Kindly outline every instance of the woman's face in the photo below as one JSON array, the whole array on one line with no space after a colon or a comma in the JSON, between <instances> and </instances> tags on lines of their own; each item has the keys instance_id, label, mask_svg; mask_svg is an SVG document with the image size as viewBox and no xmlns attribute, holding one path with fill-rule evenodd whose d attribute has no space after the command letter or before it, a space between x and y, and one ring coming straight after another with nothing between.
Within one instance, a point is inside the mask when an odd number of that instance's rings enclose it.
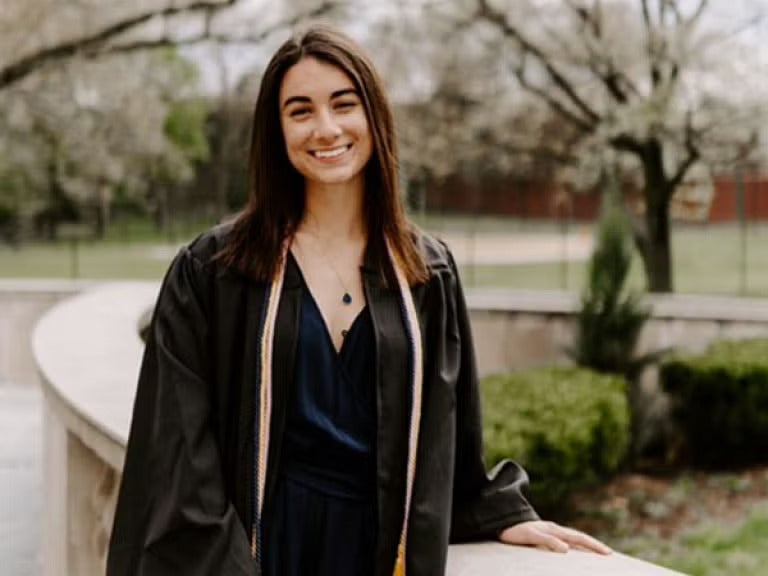
<instances>
[{"instance_id":1,"label":"woman's face","mask_svg":"<svg viewBox=\"0 0 768 576\"><path fill-rule=\"evenodd\" d=\"M333 185L351 183L363 183L364 169L372 154L372 143L364 106L352 80L339 67L308 57L299 61L286 72L280 88L280 118L288 156L292 164L304 177L308 184Z\"/></svg>"}]
</instances>

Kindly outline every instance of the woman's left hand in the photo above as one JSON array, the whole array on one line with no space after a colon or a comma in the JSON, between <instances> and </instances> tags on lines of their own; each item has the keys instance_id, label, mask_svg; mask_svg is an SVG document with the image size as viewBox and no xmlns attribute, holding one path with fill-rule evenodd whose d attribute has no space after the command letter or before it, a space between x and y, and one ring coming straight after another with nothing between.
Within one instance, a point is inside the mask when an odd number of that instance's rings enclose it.
<instances>
[{"instance_id":1,"label":"woman's left hand","mask_svg":"<svg viewBox=\"0 0 768 576\"><path fill-rule=\"evenodd\" d=\"M557 552L564 553L573 548L585 550L607 555L611 553L611 549L598 540L579 531L559 525L553 522L545 521L528 521L507 528L500 534L499 539L507 544L532 546Z\"/></svg>"}]
</instances>

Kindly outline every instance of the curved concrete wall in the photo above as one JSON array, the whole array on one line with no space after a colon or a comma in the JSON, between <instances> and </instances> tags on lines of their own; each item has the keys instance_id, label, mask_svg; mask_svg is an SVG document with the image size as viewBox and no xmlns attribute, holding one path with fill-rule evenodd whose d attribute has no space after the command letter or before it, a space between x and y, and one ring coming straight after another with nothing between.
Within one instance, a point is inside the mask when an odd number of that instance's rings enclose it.
<instances>
[{"instance_id":1,"label":"curved concrete wall","mask_svg":"<svg viewBox=\"0 0 768 576\"><path fill-rule=\"evenodd\" d=\"M92 284L87 282L59 280L0 280L0 385L5 382L20 385L31 385L37 382L35 363L29 344L35 324L43 313L58 301L76 294Z\"/></svg>"},{"instance_id":2,"label":"curved concrete wall","mask_svg":"<svg viewBox=\"0 0 768 576\"><path fill-rule=\"evenodd\" d=\"M137 327L143 313L153 305L158 285L145 283L121 283L101 286L56 305L40 321L34 333L33 350L41 376L45 400L44 435L45 504L43 556L45 576L86 576L103 574L107 545L116 499L142 349ZM539 360L544 361L546 348L555 350L566 333L566 318L573 313L575 303L565 295L522 296L517 302L513 295L487 292L470 295L481 363L491 363L491 372L518 358L518 353L510 354L511 344L500 343L520 328L526 342L533 332L541 336ZM567 556L495 543L470 544L450 547L448 576L502 575L523 574L528 576L583 575L665 576L673 572L618 554L607 557L575 552Z\"/></svg>"},{"instance_id":3,"label":"curved concrete wall","mask_svg":"<svg viewBox=\"0 0 768 576\"><path fill-rule=\"evenodd\" d=\"M33 349L39 370L44 397L44 433L43 452L44 492L43 573L47 575L84 576L103 574L107 545L111 528L130 421L133 399L143 345L138 335L138 321L144 311L153 305L157 289L155 284L126 283L109 285L81 294L55 306L39 321L33 336Z\"/></svg>"}]
</instances>

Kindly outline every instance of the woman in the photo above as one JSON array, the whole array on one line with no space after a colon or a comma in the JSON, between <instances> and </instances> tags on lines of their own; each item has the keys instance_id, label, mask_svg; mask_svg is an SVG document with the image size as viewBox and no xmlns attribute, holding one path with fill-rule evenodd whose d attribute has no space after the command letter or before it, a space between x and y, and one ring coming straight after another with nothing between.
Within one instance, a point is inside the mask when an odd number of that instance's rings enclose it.
<instances>
[{"instance_id":1,"label":"woman","mask_svg":"<svg viewBox=\"0 0 768 576\"><path fill-rule=\"evenodd\" d=\"M351 40L333 29L316 27L281 46L266 69L256 105L252 132L250 201L234 222L203 234L177 255L161 287L144 356L108 560L108 575L371 575L408 574L412 576L443 574L449 542L488 538L564 551L572 545L606 553L606 547L585 535L539 519L522 494L528 479L515 463L505 462L489 479L483 465L478 389L468 317L454 261L446 246L407 225L400 198L393 118L380 80L367 57Z\"/></svg>"}]
</instances>

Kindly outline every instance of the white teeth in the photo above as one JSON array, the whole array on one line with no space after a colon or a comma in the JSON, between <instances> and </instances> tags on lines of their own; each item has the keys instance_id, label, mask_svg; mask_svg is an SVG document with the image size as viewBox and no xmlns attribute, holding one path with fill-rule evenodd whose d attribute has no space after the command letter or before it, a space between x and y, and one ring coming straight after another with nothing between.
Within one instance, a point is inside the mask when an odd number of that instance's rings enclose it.
<instances>
[{"instance_id":1,"label":"white teeth","mask_svg":"<svg viewBox=\"0 0 768 576\"><path fill-rule=\"evenodd\" d=\"M319 151L314 151L314 155L319 158L330 158L337 157L344 153L347 149L347 146L343 146L335 149L329 150Z\"/></svg>"}]
</instances>

